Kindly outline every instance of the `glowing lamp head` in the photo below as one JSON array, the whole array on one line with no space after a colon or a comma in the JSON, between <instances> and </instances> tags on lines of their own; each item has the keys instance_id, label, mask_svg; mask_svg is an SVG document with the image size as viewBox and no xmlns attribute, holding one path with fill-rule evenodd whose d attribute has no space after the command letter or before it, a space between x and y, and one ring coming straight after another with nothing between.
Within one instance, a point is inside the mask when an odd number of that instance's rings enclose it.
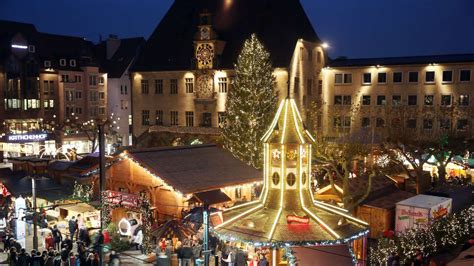
<instances>
[{"instance_id":1,"label":"glowing lamp head","mask_svg":"<svg viewBox=\"0 0 474 266\"><path fill-rule=\"evenodd\" d=\"M328 43L326 42L325 42L321 44L321 47L325 49L328 49L330 47Z\"/></svg>"}]
</instances>

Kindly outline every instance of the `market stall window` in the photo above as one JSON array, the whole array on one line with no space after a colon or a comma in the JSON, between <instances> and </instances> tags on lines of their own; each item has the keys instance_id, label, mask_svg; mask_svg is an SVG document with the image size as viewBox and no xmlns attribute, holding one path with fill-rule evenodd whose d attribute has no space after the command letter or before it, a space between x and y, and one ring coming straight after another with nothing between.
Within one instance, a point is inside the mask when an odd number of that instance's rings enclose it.
<instances>
[{"instance_id":1,"label":"market stall window","mask_svg":"<svg viewBox=\"0 0 474 266\"><path fill-rule=\"evenodd\" d=\"M278 185L279 183L280 178L278 173L276 172L275 172L272 177L272 181L274 185Z\"/></svg>"}]
</instances>

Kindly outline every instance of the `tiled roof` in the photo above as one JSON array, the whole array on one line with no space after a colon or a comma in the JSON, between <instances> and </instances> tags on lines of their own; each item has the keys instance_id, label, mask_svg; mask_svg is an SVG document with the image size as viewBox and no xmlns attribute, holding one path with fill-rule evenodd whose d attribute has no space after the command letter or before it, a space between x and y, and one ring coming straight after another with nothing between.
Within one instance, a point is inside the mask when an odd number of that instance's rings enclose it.
<instances>
[{"instance_id":1,"label":"tiled roof","mask_svg":"<svg viewBox=\"0 0 474 266\"><path fill-rule=\"evenodd\" d=\"M137 54L141 46L145 43L145 39L141 37L135 38L120 39L120 45L118 49L109 61L105 58L102 58L102 65L104 69L108 74L108 78L120 78ZM106 57L106 41L104 41L97 45L98 50L103 50L99 53L105 53L102 57Z\"/></svg>"},{"instance_id":2,"label":"tiled roof","mask_svg":"<svg viewBox=\"0 0 474 266\"><path fill-rule=\"evenodd\" d=\"M217 35L217 39L225 43L222 55L217 58L218 68L232 69L244 42L252 33L256 33L271 55L271 59L274 67L289 67L291 58L298 40L303 39L307 41L319 43L320 41L299 1L293 0L245 0L233 1L211 0L176 0L150 37L131 71L189 70L192 64L195 35L198 29L199 16L204 10L212 14L212 20L213 28Z\"/></svg>"},{"instance_id":3,"label":"tiled roof","mask_svg":"<svg viewBox=\"0 0 474 266\"><path fill-rule=\"evenodd\" d=\"M228 186L239 185L261 180L261 172L235 158L231 153L215 145L195 145L193 146L187 146L147 149L127 152L131 157L148 170L154 173L183 194L193 193L212 190Z\"/></svg>"},{"instance_id":4,"label":"tiled roof","mask_svg":"<svg viewBox=\"0 0 474 266\"><path fill-rule=\"evenodd\" d=\"M335 59L329 62L327 66L336 68L341 67L351 67L370 66L374 66L381 65L379 66L398 65L406 65L429 64L459 63L464 63L469 62L474 63L474 53L472 54L456 54L442 55L420 56L395 57L377 58L363 58L353 59L343 58Z\"/></svg>"}]
</instances>

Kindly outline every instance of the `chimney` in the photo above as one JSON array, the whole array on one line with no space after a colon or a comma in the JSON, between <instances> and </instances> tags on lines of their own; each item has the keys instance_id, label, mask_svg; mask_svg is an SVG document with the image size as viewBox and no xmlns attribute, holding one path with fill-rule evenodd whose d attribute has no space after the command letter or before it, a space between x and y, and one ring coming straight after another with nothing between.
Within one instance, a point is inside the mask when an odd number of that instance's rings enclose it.
<instances>
[{"instance_id":1,"label":"chimney","mask_svg":"<svg viewBox=\"0 0 474 266\"><path fill-rule=\"evenodd\" d=\"M108 39L106 40L106 44L107 60L111 59L119 47L121 42L117 35L113 34L110 34Z\"/></svg>"}]
</instances>

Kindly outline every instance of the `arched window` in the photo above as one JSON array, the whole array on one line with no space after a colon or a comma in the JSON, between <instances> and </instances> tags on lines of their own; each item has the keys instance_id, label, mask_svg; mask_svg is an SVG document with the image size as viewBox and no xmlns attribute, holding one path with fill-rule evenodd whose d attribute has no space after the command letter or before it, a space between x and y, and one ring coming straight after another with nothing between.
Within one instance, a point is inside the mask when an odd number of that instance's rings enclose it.
<instances>
[{"instance_id":1,"label":"arched window","mask_svg":"<svg viewBox=\"0 0 474 266\"><path fill-rule=\"evenodd\" d=\"M272 181L274 185L278 185L280 180L279 174L276 172L275 172L272 177Z\"/></svg>"},{"instance_id":2,"label":"arched window","mask_svg":"<svg viewBox=\"0 0 474 266\"><path fill-rule=\"evenodd\" d=\"M289 173L287 176L287 182L288 186L292 187L295 183L296 182L296 178L294 174L293 173Z\"/></svg>"},{"instance_id":3,"label":"arched window","mask_svg":"<svg viewBox=\"0 0 474 266\"><path fill-rule=\"evenodd\" d=\"M306 181L306 179L307 177L305 172L303 172L302 177L302 184L305 185Z\"/></svg>"}]
</instances>

